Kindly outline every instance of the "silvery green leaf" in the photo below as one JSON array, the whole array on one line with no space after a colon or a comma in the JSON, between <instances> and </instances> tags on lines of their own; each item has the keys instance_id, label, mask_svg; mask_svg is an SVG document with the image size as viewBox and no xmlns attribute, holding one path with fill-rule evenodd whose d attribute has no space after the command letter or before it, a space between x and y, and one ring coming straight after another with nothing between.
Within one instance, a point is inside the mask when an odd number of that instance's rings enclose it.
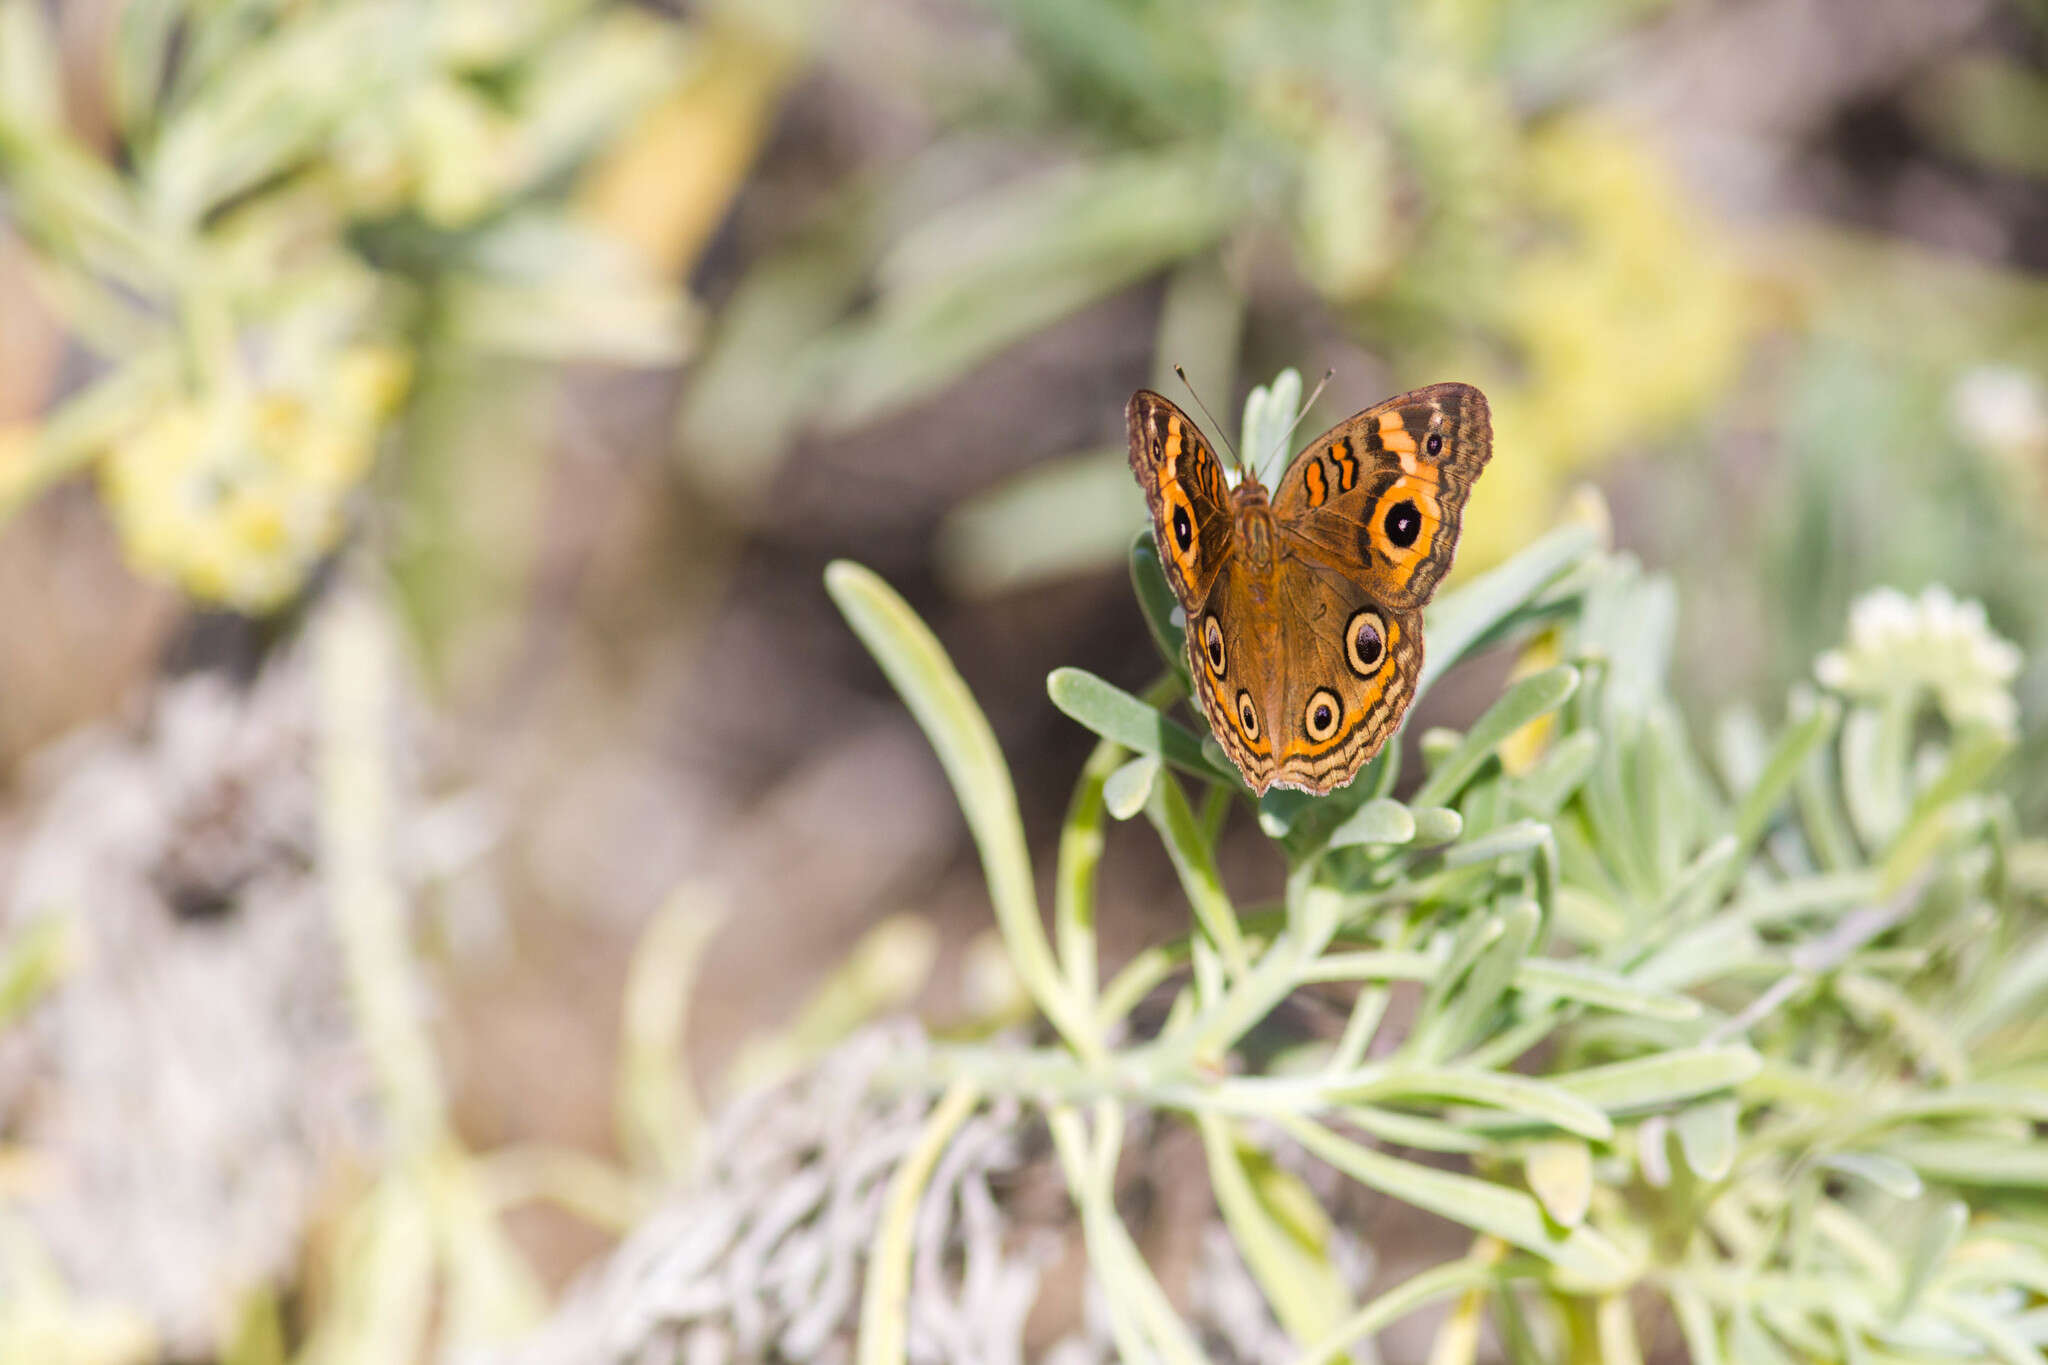
<instances>
[{"instance_id":1,"label":"silvery green leaf","mask_svg":"<svg viewBox=\"0 0 2048 1365\"><path fill-rule=\"evenodd\" d=\"M1638 1111L1730 1088L1756 1075L1763 1065L1761 1056L1747 1046L1717 1046L1681 1050L1555 1075L1550 1081L1611 1113Z\"/></svg>"},{"instance_id":2,"label":"silvery green leaf","mask_svg":"<svg viewBox=\"0 0 2048 1365\"><path fill-rule=\"evenodd\" d=\"M1156 755L1142 754L1119 767L1106 779L1103 789L1104 803L1109 813L1118 820L1129 820L1143 809L1160 774L1160 760Z\"/></svg>"},{"instance_id":3,"label":"silvery green leaf","mask_svg":"<svg viewBox=\"0 0 2048 1365\"><path fill-rule=\"evenodd\" d=\"M939 570L955 591L970 597L992 595L1096 570L1124 555L1133 527L1143 522L1146 506L1120 449L1105 449L1038 464L955 507L940 524L936 549Z\"/></svg>"},{"instance_id":4,"label":"silvery green leaf","mask_svg":"<svg viewBox=\"0 0 2048 1365\"><path fill-rule=\"evenodd\" d=\"M1586 1226L1560 1231L1551 1224L1534 1197L1477 1178L1429 1168L1394 1158L1347 1140L1304 1118L1281 1118L1279 1124L1316 1155L1366 1186L1524 1249L1591 1283L1617 1284L1633 1271L1629 1258L1608 1239Z\"/></svg>"},{"instance_id":5,"label":"silvery green leaf","mask_svg":"<svg viewBox=\"0 0 2048 1365\"><path fill-rule=\"evenodd\" d=\"M1860 1179L1877 1189L1899 1200L1911 1200L1919 1197L1924 1187L1917 1173L1905 1163L1881 1154L1865 1152L1836 1152L1820 1157L1820 1164L1828 1169Z\"/></svg>"},{"instance_id":6,"label":"silvery green leaf","mask_svg":"<svg viewBox=\"0 0 2048 1365\"><path fill-rule=\"evenodd\" d=\"M1561 1227L1575 1227L1582 1223L1590 1206L1594 1177L1591 1155L1585 1142L1571 1139L1552 1139L1532 1144L1524 1155L1525 1174L1531 1189L1549 1218Z\"/></svg>"},{"instance_id":7,"label":"silvery green leaf","mask_svg":"<svg viewBox=\"0 0 2048 1365\"><path fill-rule=\"evenodd\" d=\"M1060 668L1047 677L1048 696L1061 711L1094 732L1140 754L1151 754L1190 774L1210 780L1234 777L1234 769L1214 767L1205 753L1203 739L1138 698L1079 668Z\"/></svg>"},{"instance_id":8,"label":"silvery green leaf","mask_svg":"<svg viewBox=\"0 0 2048 1365\"><path fill-rule=\"evenodd\" d=\"M1718 1099L1689 1107L1676 1116L1674 1126L1680 1151L1691 1171L1703 1180L1716 1181L1727 1176L1733 1166L1738 1137L1739 1106L1731 1099Z\"/></svg>"},{"instance_id":9,"label":"silvery green leaf","mask_svg":"<svg viewBox=\"0 0 2048 1365\"><path fill-rule=\"evenodd\" d=\"M1410 801L1413 806L1442 805L1451 800L1499 745L1523 725L1560 707L1572 694L1579 682L1578 670L1563 664L1518 681L1476 721L1449 756L1431 774Z\"/></svg>"},{"instance_id":10,"label":"silvery green leaf","mask_svg":"<svg viewBox=\"0 0 2048 1365\"><path fill-rule=\"evenodd\" d=\"M950 781L980 852L994 910L1015 967L1042 1010L1070 1041L1093 1038L1092 1026L1066 992L1042 924L1026 842L1007 765L985 717L940 644L907 603L871 571L848 561L835 561L825 574L828 592L903 699L932 744Z\"/></svg>"},{"instance_id":11,"label":"silvery green leaf","mask_svg":"<svg viewBox=\"0 0 2048 1365\"><path fill-rule=\"evenodd\" d=\"M1330 834L1325 846L1332 849L1355 845L1384 845L1405 844L1417 836L1417 821L1407 807L1398 802L1378 798L1364 804Z\"/></svg>"}]
</instances>

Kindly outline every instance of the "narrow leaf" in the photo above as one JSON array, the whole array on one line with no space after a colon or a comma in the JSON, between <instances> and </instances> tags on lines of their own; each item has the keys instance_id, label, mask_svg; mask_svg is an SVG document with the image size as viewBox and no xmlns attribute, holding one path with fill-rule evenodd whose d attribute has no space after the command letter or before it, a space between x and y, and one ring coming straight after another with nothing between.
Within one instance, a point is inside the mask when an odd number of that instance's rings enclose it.
<instances>
[{"instance_id":1,"label":"narrow leaf","mask_svg":"<svg viewBox=\"0 0 2048 1365\"><path fill-rule=\"evenodd\" d=\"M1552 1227L1533 1196L1476 1178L1428 1168L1391 1157L1338 1136L1312 1120L1285 1116L1277 1121L1309 1150L1359 1182L1385 1194L1518 1246L1588 1281L1605 1285L1625 1280L1632 1272L1631 1262L1614 1244L1587 1226L1559 1232Z\"/></svg>"},{"instance_id":2,"label":"narrow leaf","mask_svg":"<svg viewBox=\"0 0 2048 1365\"><path fill-rule=\"evenodd\" d=\"M1432 773L1409 803L1414 807L1442 805L1450 800L1509 736L1532 720L1551 712L1568 700L1579 684L1579 671L1568 665L1561 665L1530 676L1513 685L1468 731L1452 756Z\"/></svg>"},{"instance_id":3,"label":"narrow leaf","mask_svg":"<svg viewBox=\"0 0 2048 1365\"><path fill-rule=\"evenodd\" d=\"M1281 1326L1296 1340L1315 1340L1330 1331L1353 1310L1350 1295L1326 1251L1334 1228L1308 1188L1261 1153L1238 1142L1226 1117L1210 1113L1198 1116L1211 1184L1219 1209L1245 1263L1259 1285Z\"/></svg>"},{"instance_id":4,"label":"narrow leaf","mask_svg":"<svg viewBox=\"0 0 2048 1365\"><path fill-rule=\"evenodd\" d=\"M827 567L826 586L836 604L901 696L933 746L952 785L979 850L998 924L1020 978L1052 1023L1076 1047L1092 1048L1092 1020L1072 1000L1058 971L1040 916L1027 845L1006 763L985 718L942 647L911 608L885 582L864 567L842 559Z\"/></svg>"},{"instance_id":5,"label":"narrow leaf","mask_svg":"<svg viewBox=\"0 0 2048 1365\"><path fill-rule=\"evenodd\" d=\"M1894 1158L1877 1153L1859 1152L1841 1152L1822 1156L1820 1164L1825 1168L1860 1179L1886 1194L1901 1200L1917 1199L1925 1188L1913 1168Z\"/></svg>"},{"instance_id":6,"label":"narrow leaf","mask_svg":"<svg viewBox=\"0 0 2048 1365\"><path fill-rule=\"evenodd\" d=\"M1085 670L1064 666L1048 675L1047 695L1062 712L1096 733L1137 753L1154 755L1188 774L1210 780L1234 775L1234 770L1219 771L1205 755L1202 739L1152 706Z\"/></svg>"},{"instance_id":7,"label":"narrow leaf","mask_svg":"<svg viewBox=\"0 0 2048 1365\"><path fill-rule=\"evenodd\" d=\"M1427 691L1436 678L1502 629L1516 611L1530 603L1547 585L1595 552L1599 538L1596 528L1577 523L1550 533L1496 568L1438 599L1426 612L1425 623L1430 649L1417 690L1418 697Z\"/></svg>"},{"instance_id":8,"label":"narrow leaf","mask_svg":"<svg viewBox=\"0 0 2048 1365\"><path fill-rule=\"evenodd\" d=\"M1752 1077L1762 1069L1762 1059L1752 1048L1736 1045L1679 1050L1554 1076L1551 1081L1609 1113L1641 1110L1729 1088Z\"/></svg>"},{"instance_id":9,"label":"narrow leaf","mask_svg":"<svg viewBox=\"0 0 2048 1365\"><path fill-rule=\"evenodd\" d=\"M1141 754L1116 769L1104 782L1103 799L1108 813L1118 820L1128 820L1143 810L1160 774L1161 761L1157 755Z\"/></svg>"},{"instance_id":10,"label":"narrow leaf","mask_svg":"<svg viewBox=\"0 0 2048 1365\"><path fill-rule=\"evenodd\" d=\"M1679 1148L1688 1168L1702 1180L1717 1181L1725 1177L1733 1168L1737 1142L1738 1105L1731 1099L1719 1099L1688 1108L1677 1116L1674 1124Z\"/></svg>"},{"instance_id":11,"label":"narrow leaf","mask_svg":"<svg viewBox=\"0 0 2048 1365\"><path fill-rule=\"evenodd\" d=\"M1593 1184L1593 1171L1590 1151L1583 1141L1554 1139L1533 1144L1524 1159L1525 1172L1531 1189L1552 1221L1564 1228L1578 1227L1589 1210Z\"/></svg>"},{"instance_id":12,"label":"narrow leaf","mask_svg":"<svg viewBox=\"0 0 2048 1365\"><path fill-rule=\"evenodd\" d=\"M1369 801L1333 830L1326 843L1326 848L1337 848L1356 845L1391 845L1408 843L1417 836L1417 822L1406 806L1398 802L1382 798Z\"/></svg>"}]
</instances>

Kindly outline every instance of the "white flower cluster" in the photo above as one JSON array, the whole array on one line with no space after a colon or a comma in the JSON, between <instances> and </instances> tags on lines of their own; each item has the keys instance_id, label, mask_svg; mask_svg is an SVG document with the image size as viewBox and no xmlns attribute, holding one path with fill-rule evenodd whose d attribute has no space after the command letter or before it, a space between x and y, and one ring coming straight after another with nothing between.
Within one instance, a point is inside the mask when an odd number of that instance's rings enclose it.
<instances>
[{"instance_id":1,"label":"white flower cluster","mask_svg":"<svg viewBox=\"0 0 2048 1365\"><path fill-rule=\"evenodd\" d=\"M1822 685L1848 696L1876 700L1925 690L1931 692L1945 719L1952 725L1979 724L2010 732L2018 717L2011 685L2023 662L2018 647L1992 632L1980 601L1959 601L1947 588L1937 584L1924 590L1916 600L1893 588L1881 588L1861 596L1851 607L1848 640L1842 648L1825 652L1816 662L1815 673Z\"/></svg>"}]
</instances>

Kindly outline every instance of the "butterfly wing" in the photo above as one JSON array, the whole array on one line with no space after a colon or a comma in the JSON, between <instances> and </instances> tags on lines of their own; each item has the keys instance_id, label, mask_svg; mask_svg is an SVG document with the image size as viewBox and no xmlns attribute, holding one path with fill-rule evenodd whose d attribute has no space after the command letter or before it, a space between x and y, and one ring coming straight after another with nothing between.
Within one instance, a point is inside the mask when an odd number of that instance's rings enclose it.
<instances>
[{"instance_id":1,"label":"butterfly wing","mask_svg":"<svg viewBox=\"0 0 2048 1365\"><path fill-rule=\"evenodd\" d=\"M1395 610L1384 605L1351 576L1307 559L1288 557L1278 565L1275 580L1280 600L1281 654L1287 664L1265 718L1269 737L1267 764L1270 782L1320 795L1348 784L1394 733L1413 696L1423 661L1421 609Z\"/></svg>"},{"instance_id":2,"label":"butterfly wing","mask_svg":"<svg viewBox=\"0 0 2048 1365\"><path fill-rule=\"evenodd\" d=\"M1209 592L1231 551L1232 519L1222 468L1215 454L1192 421L1170 401L1147 389L1134 394L1127 407L1130 465L1145 494L1166 578L1192 623Z\"/></svg>"},{"instance_id":3,"label":"butterfly wing","mask_svg":"<svg viewBox=\"0 0 2048 1365\"><path fill-rule=\"evenodd\" d=\"M1490 411L1481 391L1463 383L1440 383L1388 399L1335 426L1304 449L1281 476L1273 502L1275 520L1293 551L1355 579L1383 609L1395 613L1413 611L1428 601L1451 564L1469 491L1491 455Z\"/></svg>"}]
</instances>

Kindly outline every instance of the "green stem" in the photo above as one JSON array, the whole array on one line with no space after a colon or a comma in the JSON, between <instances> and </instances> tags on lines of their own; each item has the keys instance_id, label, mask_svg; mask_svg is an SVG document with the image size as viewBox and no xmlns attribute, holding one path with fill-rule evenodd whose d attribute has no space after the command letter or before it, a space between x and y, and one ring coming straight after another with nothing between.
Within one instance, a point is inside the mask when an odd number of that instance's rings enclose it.
<instances>
[{"instance_id":1,"label":"green stem","mask_svg":"<svg viewBox=\"0 0 2048 1365\"><path fill-rule=\"evenodd\" d=\"M857 1355L858 1365L897 1365L905 1360L909 1290L915 1213L925 1188L948 1143L981 1099L972 1083L956 1082L929 1114L915 1146L899 1166L891 1182L882 1220L871 1248L861 1307Z\"/></svg>"}]
</instances>

